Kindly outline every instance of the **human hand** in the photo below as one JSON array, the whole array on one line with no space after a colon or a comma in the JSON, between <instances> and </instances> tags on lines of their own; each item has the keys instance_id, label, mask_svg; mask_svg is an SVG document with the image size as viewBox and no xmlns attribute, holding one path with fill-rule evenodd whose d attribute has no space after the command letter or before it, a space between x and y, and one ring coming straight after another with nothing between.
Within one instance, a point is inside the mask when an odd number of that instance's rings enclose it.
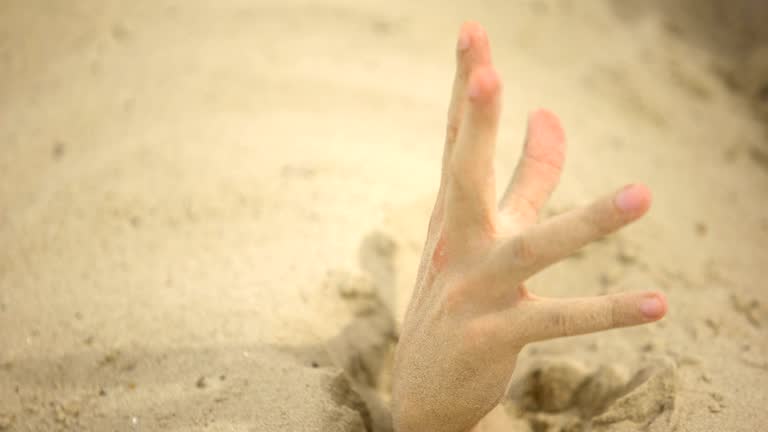
<instances>
[{"instance_id":1,"label":"human hand","mask_svg":"<svg viewBox=\"0 0 768 432\"><path fill-rule=\"evenodd\" d=\"M630 185L587 206L537 223L538 213L557 184L564 161L565 138L557 116L542 109L531 114L523 153L512 180L497 207L493 161L500 110L501 81L492 65L487 37L480 26L469 22L461 28L457 52L457 67L449 113L441 182L430 225L415 289L406 313L396 353L393 380L393 420L397 432L468 431L499 403L508 387L518 354L526 343L652 322L662 318L668 309L665 297L659 292L627 293L597 297L558 299L539 297L527 291L523 283L538 271L566 257L583 246L641 217L650 208L651 194L643 185Z\"/></svg>"}]
</instances>

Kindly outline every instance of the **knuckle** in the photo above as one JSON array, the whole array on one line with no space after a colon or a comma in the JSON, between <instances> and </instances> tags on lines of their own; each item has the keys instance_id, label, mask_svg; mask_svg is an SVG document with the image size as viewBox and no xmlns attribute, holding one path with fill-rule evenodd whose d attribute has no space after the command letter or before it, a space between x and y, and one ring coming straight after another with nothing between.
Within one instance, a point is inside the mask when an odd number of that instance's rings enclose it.
<instances>
[{"instance_id":1,"label":"knuckle","mask_svg":"<svg viewBox=\"0 0 768 432\"><path fill-rule=\"evenodd\" d=\"M559 176L562 169L564 156L562 152L559 152L550 148L546 148L546 151L529 150L523 157L524 163L528 164L538 173L543 176Z\"/></svg>"},{"instance_id":2,"label":"knuckle","mask_svg":"<svg viewBox=\"0 0 768 432\"><path fill-rule=\"evenodd\" d=\"M575 328L573 319L567 313L561 312L556 312L553 317L554 325L557 330L558 334L566 337L571 336L575 334Z\"/></svg>"},{"instance_id":3,"label":"knuckle","mask_svg":"<svg viewBox=\"0 0 768 432\"><path fill-rule=\"evenodd\" d=\"M474 192L477 188L477 182L472 172L466 168L462 162L453 157L449 164L450 182L451 196L453 200L475 200Z\"/></svg>"},{"instance_id":4,"label":"knuckle","mask_svg":"<svg viewBox=\"0 0 768 432\"><path fill-rule=\"evenodd\" d=\"M615 230L619 224L619 216L614 208L607 208L604 206L596 206L591 209L592 210L587 212L586 219L588 223L598 235L603 235L608 234Z\"/></svg>"},{"instance_id":5,"label":"knuckle","mask_svg":"<svg viewBox=\"0 0 768 432\"><path fill-rule=\"evenodd\" d=\"M522 236L518 236L511 241L512 253L517 264L523 267L531 267L537 260L537 255L532 245L530 240Z\"/></svg>"},{"instance_id":6,"label":"knuckle","mask_svg":"<svg viewBox=\"0 0 768 432\"><path fill-rule=\"evenodd\" d=\"M602 221L605 219L602 215L602 211L595 209L588 209L585 213L583 217L583 221L587 226L589 228L596 233L602 233L606 230L604 229L605 223Z\"/></svg>"},{"instance_id":7,"label":"knuckle","mask_svg":"<svg viewBox=\"0 0 768 432\"><path fill-rule=\"evenodd\" d=\"M452 113L449 117L446 129L446 141L448 145L452 144L456 141L459 131L459 123L457 119L453 119Z\"/></svg>"}]
</instances>

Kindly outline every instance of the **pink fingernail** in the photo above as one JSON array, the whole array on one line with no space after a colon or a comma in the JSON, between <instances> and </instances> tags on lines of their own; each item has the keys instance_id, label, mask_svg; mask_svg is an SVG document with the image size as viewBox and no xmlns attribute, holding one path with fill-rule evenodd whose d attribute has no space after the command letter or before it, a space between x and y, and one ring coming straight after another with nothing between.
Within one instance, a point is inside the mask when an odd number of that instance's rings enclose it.
<instances>
[{"instance_id":1,"label":"pink fingernail","mask_svg":"<svg viewBox=\"0 0 768 432\"><path fill-rule=\"evenodd\" d=\"M633 212L641 208L644 204L642 198L638 192L638 188L632 185L626 187L616 195L615 200L615 204L622 212Z\"/></svg>"},{"instance_id":2,"label":"pink fingernail","mask_svg":"<svg viewBox=\"0 0 768 432\"><path fill-rule=\"evenodd\" d=\"M658 298L654 296L645 299L640 303L639 308L641 312L644 316L648 318L653 319L657 318L662 315L664 311L664 307L662 303Z\"/></svg>"}]
</instances>

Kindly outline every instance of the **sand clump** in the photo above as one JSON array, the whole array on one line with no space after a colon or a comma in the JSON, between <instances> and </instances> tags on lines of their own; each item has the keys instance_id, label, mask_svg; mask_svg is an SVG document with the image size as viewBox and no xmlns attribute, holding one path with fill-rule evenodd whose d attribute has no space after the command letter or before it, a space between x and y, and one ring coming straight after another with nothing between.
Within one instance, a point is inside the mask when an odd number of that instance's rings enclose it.
<instances>
[{"instance_id":1,"label":"sand clump","mask_svg":"<svg viewBox=\"0 0 768 432\"><path fill-rule=\"evenodd\" d=\"M510 398L506 404L507 410L517 417L527 421L532 431L567 432L617 430L669 430L674 426L672 422L676 395L676 366L669 359L657 361L642 367L632 375L628 375L625 364L603 365L590 372L582 365L567 361L548 361L528 372L518 386L511 389Z\"/></svg>"}]
</instances>

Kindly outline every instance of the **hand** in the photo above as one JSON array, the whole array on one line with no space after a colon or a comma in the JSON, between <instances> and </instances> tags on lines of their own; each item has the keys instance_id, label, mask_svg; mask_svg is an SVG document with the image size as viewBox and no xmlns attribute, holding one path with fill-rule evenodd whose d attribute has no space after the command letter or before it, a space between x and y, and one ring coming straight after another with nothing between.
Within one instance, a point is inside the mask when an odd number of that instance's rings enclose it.
<instances>
[{"instance_id":1,"label":"hand","mask_svg":"<svg viewBox=\"0 0 768 432\"><path fill-rule=\"evenodd\" d=\"M587 206L537 223L538 214L558 182L564 160L565 138L557 116L542 109L531 114L523 153L509 186L497 208L493 167L494 150L500 113L501 82L492 65L487 37L479 25L467 22L461 29L457 51L457 68L449 112L441 182L430 225L415 289L405 316L395 360L393 390L393 419L397 432L468 431L497 405L507 390L518 353L526 343L657 321L667 312L666 298L658 292L631 293L585 298L555 299L539 297L527 291L523 283L537 272L642 216L650 208L650 192L643 185L630 185Z\"/></svg>"}]
</instances>

